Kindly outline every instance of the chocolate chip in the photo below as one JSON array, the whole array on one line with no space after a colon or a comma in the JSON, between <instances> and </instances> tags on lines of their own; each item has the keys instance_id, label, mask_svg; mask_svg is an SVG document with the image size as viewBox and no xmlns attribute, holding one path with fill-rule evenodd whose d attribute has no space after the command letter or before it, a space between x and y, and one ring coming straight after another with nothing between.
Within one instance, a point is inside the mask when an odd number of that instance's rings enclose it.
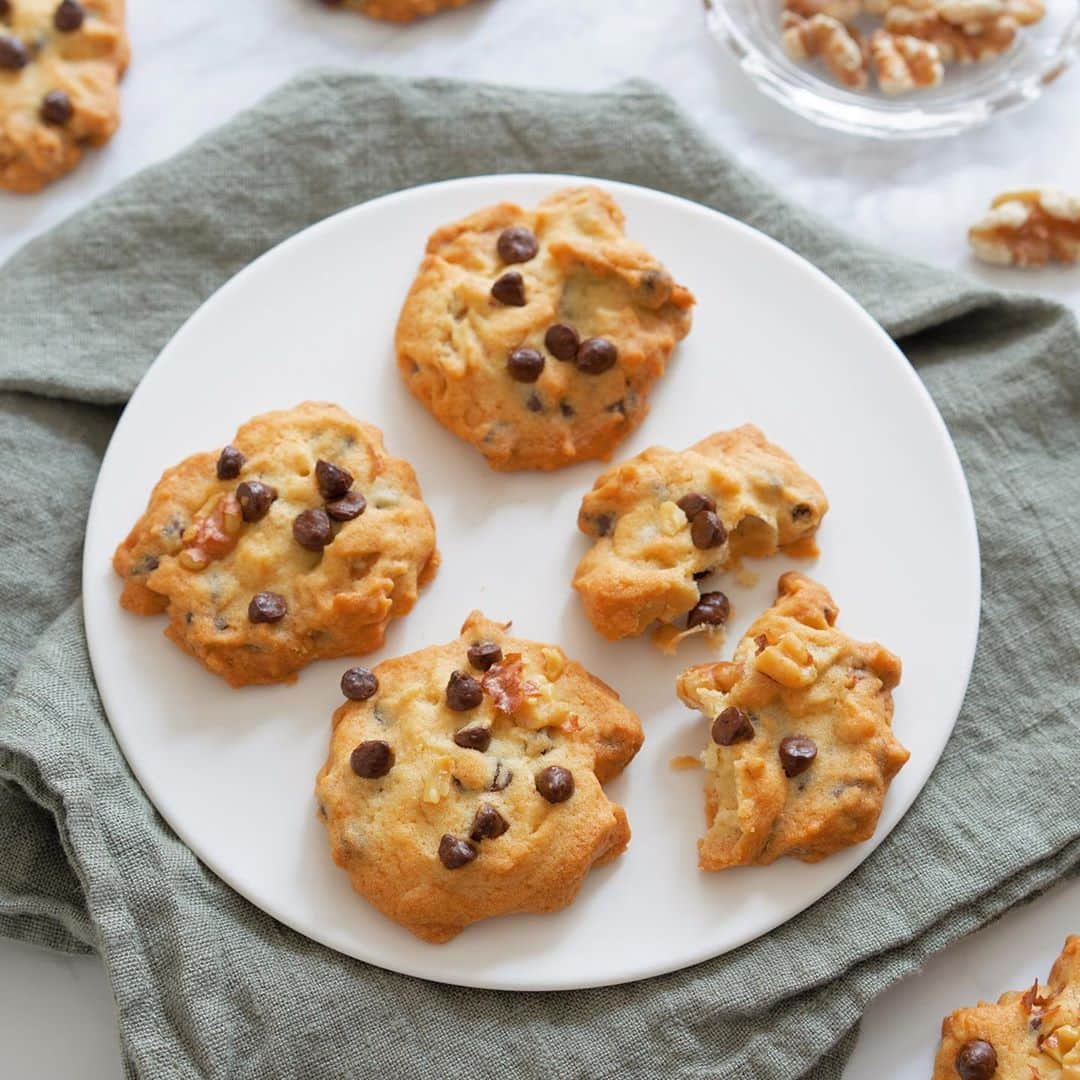
<instances>
[{"instance_id":1,"label":"chocolate chip","mask_svg":"<svg viewBox=\"0 0 1080 1080\"><path fill-rule=\"evenodd\" d=\"M455 711L468 711L480 705L483 695L480 683L471 676L464 672L455 670L451 675L446 688L446 701L449 708Z\"/></svg>"},{"instance_id":2,"label":"chocolate chip","mask_svg":"<svg viewBox=\"0 0 1080 1080\"><path fill-rule=\"evenodd\" d=\"M316 464L315 471L316 484L320 493L324 499L332 500L340 498L346 494L353 485L354 478L348 471L323 459L319 459Z\"/></svg>"},{"instance_id":3,"label":"chocolate chip","mask_svg":"<svg viewBox=\"0 0 1080 1080\"><path fill-rule=\"evenodd\" d=\"M320 552L330 541L332 536L330 519L325 511L321 509L311 509L300 512L294 520L292 529L294 538L301 546L308 550Z\"/></svg>"},{"instance_id":4,"label":"chocolate chip","mask_svg":"<svg viewBox=\"0 0 1080 1080\"><path fill-rule=\"evenodd\" d=\"M500 276L493 284L490 291L493 298L503 304L509 306L521 307L527 304L523 278L520 272L514 271L508 271Z\"/></svg>"},{"instance_id":5,"label":"chocolate chip","mask_svg":"<svg viewBox=\"0 0 1080 1080\"><path fill-rule=\"evenodd\" d=\"M526 407L529 411L538 412L542 411L543 405L539 396L533 391L526 400Z\"/></svg>"},{"instance_id":6,"label":"chocolate chip","mask_svg":"<svg viewBox=\"0 0 1080 1080\"><path fill-rule=\"evenodd\" d=\"M493 665L501 660L503 655L501 648L498 644L492 641L480 641L471 644L467 652L468 660L471 666L478 670L485 671L489 670Z\"/></svg>"},{"instance_id":7,"label":"chocolate chip","mask_svg":"<svg viewBox=\"0 0 1080 1080\"><path fill-rule=\"evenodd\" d=\"M716 501L706 493L688 493L678 500L676 505L684 512L688 520L692 521L695 516L703 510L716 512Z\"/></svg>"},{"instance_id":8,"label":"chocolate chip","mask_svg":"<svg viewBox=\"0 0 1080 1080\"><path fill-rule=\"evenodd\" d=\"M694 572L692 576L695 581L700 581L712 575L715 571L715 566Z\"/></svg>"},{"instance_id":9,"label":"chocolate chip","mask_svg":"<svg viewBox=\"0 0 1080 1080\"><path fill-rule=\"evenodd\" d=\"M57 90L52 90L45 94L41 106L40 113L44 122L56 126L63 126L73 117L74 110L71 100L65 92Z\"/></svg>"},{"instance_id":10,"label":"chocolate chip","mask_svg":"<svg viewBox=\"0 0 1080 1080\"><path fill-rule=\"evenodd\" d=\"M144 555L137 560L133 567L132 573L138 575L147 574L157 569L159 565L159 558L154 555Z\"/></svg>"},{"instance_id":11,"label":"chocolate chip","mask_svg":"<svg viewBox=\"0 0 1080 1080\"><path fill-rule=\"evenodd\" d=\"M597 536L604 537L611 533L614 523L614 515L610 513L603 513L592 518L590 522Z\"/></svg>"},{"instance_id":12,"label":"chocolate chip","mask_svg":"<svg viewBox=\"0 0 1080 1080\"><path fill-rule=\"evenodd\" d=\"M509 828L509 823L494 806L488 803L483 803L477 809L470 832L470 839L476 842L496 838L504 834Z\"/></svg>"},{"instance_id":13,"label":"chocolate chip","mask_svg":"<svg viewBox=\"0 0 1080 1080\"><path fill-rule=\"evenodd\" d=\"M754 637L755 651L755 655L759 655L769 644L767 636L764 634L760 634Z\"/></svg>"},{"instance_id":14,"label":"chocolate chip","mask_svg":"<svg viewBox=\"0 0 1080 1080\"><path fill-rule=\"evenodd\" d=\"M544 357L538 352L530 348L519 348L510 353L507 362L507 369L512 378L519 382L530 383L536 382L542 372L545 365Z\"/></svg>"},{"instance_id":15,"label":"chocolate chip","mask_svg":"<svg viewBox=\"0 0 1080 1080\"><path fill-rule=\"evenodd\" d=\"M82 27L85 17L85 12L82 6L74 0L62 0L55 10L53 18L53 23L56 29L62 32L74 32Z\"/></svg>"},{"instance_id":16,"label":"chocolate chip","mask_svg":"<svg viewBox=\"0 0 1080 1080\"><path fill-rule=\"evenodd\" d=\"M474 860L477 855L476 849L470 842L444 833L439 843L438 854L440 860L445 867L450 870L458 869Z\"/></svg>"},{"instance_id":17,"label":"chocolate chip","mask_svg":"<svg viewBox=\"0 0 1080 1080\"><path fill-rule=\"evenodd\" d=\"M575 410L569 402L562 400L559 407L561 415L566 418L571 418L575 416Z\"/></svg>"},{"instance_id":18,"label":"chocolate chip","mask_svg":"<svg viewBox=\"0 0 1080 1080\"><path fill-rule=\"evenodd\" d=\"M577 351L575 362L578 370L584 373L593 375L603 373L615 365L617 358L617 349L611 342L603 338L589 338L582 342Z\"/></svg>"},{"instance_id":19,"label":"chocolate chip","mask_svg":"<svg viewBox=\"0 0 1080 1080\"><path fill-rule=\"evenodd\" d=\"M560 766L552 765L543 769L536 775L535 784L537 790L548 803L556 804L566 801L573 795L575 786L573 775L570 771Z\"/></svg>"},{"instance_id":20,"label":"chocolate chip","mask_svg":"<svg viewBox=\"0 0 1080 1080\"><path fill-rule=\"evenodd\" d=\"M539 249L538 241L532 231L525 227L519 226L508 228L502 231L497 240L497 252L504 263L524 263L535 257Z\"/></svg>"},{"instance_id":21,"label":"chocolate chip","mask_svg":"<svg viewBox=\"0 0 1080 1080\"><path fill-rule=\"evenodd\" d=\"M338 521L346 521L355 519L363 513L367 505L365 497L359 492L351 491L339 499L326 503L324 509L331 519Z\"/></svg>"},{"instance_id":22,"label":"chocolate chip","mask_svg":"<svg viewBox=\"0 0 1080 1080\"><path fill-rule=\"evenodd\" d=\"M243 520L250 523L258 521L265 517L271 505L279 497L276 489L270 485L257 481L245 481L238 485L235 493L240 506Z\"/></svg>"},{"instance_id":23,"label":"chocolate chip","mask_svg":"<svg viewBox=\"0 0 1080 1080\"><path fill-rule=\"evenodd\" d=\"M234 447L229 445L224 447L220 453L216 466L216 474L218 479L223 480L235 479L239 474L246 459L244 455Z\"/></svg>"},{"instance_id":24,"label":"chocolate chip","mask_svg":"<svg viewBox=\"0 0 1080 1080\"><path fill-rule=\"evenodd\" d=\"M30 52L22 40L13 36L0 36L0 70L19 70L27 65L30 60Z\"/></svg>"},{"instance_id":25,"label":"chocolate chip","mask_svg":"<svg viewBox=\"0 0 1080 1080\"><path fill-rule=\"evenodd\" d=\"M492 738L490 729L484 727L474 726L461 729L452 736L455 744L462 748L484 752L489 748Z\"/></svg>"},{"instance_id":26,"label":"chocolate chip","mask_svg":"<svg viewBox=\"0 0 1080 1080\"><path fill-rule=\"evenodd\" d=\"M546 331L544 340L545 346L556 359L566 362L573 362L576 358L580 342L579 335L573 327L565 324L554 324Z\"/></svg>"},{"instance_id":27,"label":"chocolate chip","mask_svg":"<svg viewBox=\"0 0 1080 1080\"><path fill-rule=\"evenodd\" d=\"M10 15L12 9L10 0L0 0L0 17L2 17Z\"/></svg>"},{"instance_id":28,"label":"chocolate chip","mask_svg":"<svg viewBox=\"0 0 1080 1080\"><path fill-rule=\"evenodd\" d=\"M691 521L691 538L695 547L704 550L722 545L727 537L726 529L714 511L705 509L698 512Z\"/></svg>"},{"instance_id":29,"label":"chocolate chip","mask_svg":"<svg viewBox=\"0 0 1080 1080\"><path fill-rule=\"evenodd\" d=\"M797 521L811 517L813 512L811 507L806 504L798 504L793 508L791 512L793 520Z\"/></svg>"},{"instance_id":30,"label":"chocolate chip","mask_svg":"<svg viewBox=\"0 0 1080 1080\"><path fill-rule=\"evenodd\" d=\"M287 604L285 598L278 594L271 592L261 592L252 597L248 609L249 621L253 623L267 623L276 622L283 618L287 612Z\"/></svg>"},{"instance_id":31,"label":"chocolate chip","mask_svg":"<svg viewBox=\"0 0 1080 1080\"><path fill-rule=\"evenodd\" d=\"M716 717L711 726L711 737L716 744L722 746L729 746L737 742L753 739L755 732L752 722L748 714L738 707L728 706Z\"/></svg>"},{"instance_id":32,"label":"chocolate chip","mask_svg":"<svg viewBox=\"0 0 1080 1080\"><path fill-rule=\"evenodd\" d=\"M989 1080L997 1070L998 1060L995 1049L988 1041L973 1038L962 1045L955 1059L955 1068L961 1080Z\"/></svg>"},{"instance_id":33,"label":"chocolate chip","mask_svg":"<svg viewBox=\"0 0 1080 1080\"><path fill-rule=\"evenodd\" d=\"M395 764L395 755L388 743L382 740L367 740L360 743L351 753L350 764L355 774L362 778L375 779L385 776Z\"/></svg>"},{"instance_id":34,"label":"chocolate chip","mask_svg":"<svg viewBox=\"0 0 1080 1080\"><path fill-rule=\"evenodd\" d=\"M501 762L497 762L489 790L495 792L505 790L513 780L514 772Z\"/></svg>"},{"instance_id":35,"label":"chocolate chip","mask_svg":"<svg viewBox=\"0 0 1080 1080\"><path fill-rule=\"evenodd\" d=\"M379 688L378 678L366 667L358 666L346 669L341 678L340 685L343 695L350 700L361 701L368 700L376 694Z\"/></svg>"},{"instance_id":36,"label":"chocolate chip","mask_svg":"<svg viewBox=\"0 0 1080 1080\"><path fill-rule=\"evenodd\" d=\"M817 747L815 742L809 737L798 735L784 738L779 744L779 755L785 773L790 779L806 771L813 762L817 755Z\"/></svg>"},{"instance_id":37,"label":"chocolate chip","mask_svg":"<svg viewBox=\"0 0 1080 1080\"><path fill-rule=\"evenodd\" d=\"M700 625L723 625L727 621L730 614L730 602L724 593L718 591L702 593L700 600L690 611L687 618L687 629Z\"/></svg>"}]
</instances>

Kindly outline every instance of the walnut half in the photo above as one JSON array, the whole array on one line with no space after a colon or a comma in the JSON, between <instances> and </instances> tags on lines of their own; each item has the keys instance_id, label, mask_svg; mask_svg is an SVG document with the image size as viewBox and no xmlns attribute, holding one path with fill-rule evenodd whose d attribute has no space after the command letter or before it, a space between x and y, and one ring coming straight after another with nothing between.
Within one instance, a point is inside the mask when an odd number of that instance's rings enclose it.
<instances>
[{"instance_id":1,"label":"walnut half","mask_svg":"<svg viewBox=\"0 0 1080 1080\"><path fill-rule=\"evenodd\" d=\"M1050 261L1073 263L1080 257L1080 199L1053 188L1043 188L1004 193L993 200L989 211L969 229L969 241L976 257L987 263L1026 268L1045 266Z\"/></svg>"}]
</instances>

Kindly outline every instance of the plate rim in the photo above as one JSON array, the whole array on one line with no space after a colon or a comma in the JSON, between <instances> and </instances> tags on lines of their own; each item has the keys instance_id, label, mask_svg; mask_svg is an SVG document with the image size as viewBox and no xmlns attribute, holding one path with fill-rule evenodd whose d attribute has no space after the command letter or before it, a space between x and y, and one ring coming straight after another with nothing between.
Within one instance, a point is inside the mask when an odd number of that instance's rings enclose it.
<instances>
[{"instance_id":1,"label":"plate rim","mask_svg":"<svg viewBox=\"0 0 1080 1080\"><path fill-rule=\"evenodd\" d=\"M967 618L971 619L963 659L965 673L947 710L951 719L924 779L898 807L897 819L888 830L875 829L874 835L854 848L862 854L843 876L819 889L811 889L801 908L771 927L742 935L718 952L709 947L693 957L613 977L540 980L524 986L486 977L471 977L466 969L452 977L431 974L407 962L391 966L330 941L332 934L315 935L281 912L279 907L246 885L242 887L217 860L208 860L188 837L188 830L165 813L133 761L126 740L111 718L111 692L104 689L98 676L100 656L104 656L107 636L98 619L106 617L93 600L82 606L92 672L106 718L127 765L149 802L195 858L245 901L307 939L344 956L395 973L444 985L519 993L572 991L627 984L672 973L724 956L747 943L774 932L807 911L861 867L906 815L931 778L951 737L966 697L978 644L982 601L981 552L973 501L959 454L934 399L899 346L857 300L820 268L772 236L728 214L688 198L645 185L571 174L531 172L477 175L447 179L402 188L344 208L293 233L271 246L219 285L180 324L149 365L125 405L101 460L87 514L80 580L84 599L95 596L95 575L102 569L91 557L90 533L108 525L100 505L102 478L112 463L118 436L125 429L147 385L154 386L155 373L193 323L204 317L206 310L264 262L292 244L310 243L322 233L339 227L342 219L376 212L388 204L423 198L444 190L503 183L513 185L596 185L617 196L628 191L716 219L772 249L773 254L810 273L887 347L930 418L954 484L963 495L963 540L969 559ZM511 201L516 194L509 190L504 198Z\"/></svg>"}]
</instances>

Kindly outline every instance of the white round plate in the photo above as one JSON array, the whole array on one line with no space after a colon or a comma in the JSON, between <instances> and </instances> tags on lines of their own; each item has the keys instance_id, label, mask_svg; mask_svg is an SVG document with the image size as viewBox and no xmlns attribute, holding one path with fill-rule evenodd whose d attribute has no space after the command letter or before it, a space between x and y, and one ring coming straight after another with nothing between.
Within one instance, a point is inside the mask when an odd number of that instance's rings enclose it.
<instances>
[{"instance_id":1,"label":"white round plate","mask_svg":"<svg viewBox=\"0 0 1080 1080\"><path fill-rule=\"evenodd\" d=\"M605 465L594 461L551 474L492 473L478 452L446 432L404 389L392 357L395 319L432 229L503 199L528 205L576 177L503 176L457 180L397 193L345 211L293 237L254 262L210 298L163 350L122 415L102 466L89 517L84 566L85 615L93 667L110 722L132 769L163 817L210 869L274 918L332 948L388 969L453 984L513 990L571 989L651 977L719 955L786 922L844 879L897 823L927 779L955 723L974 655L980 598L977 537L964 475L941 418L904 357L864 311L818 270L763 234L699 205L650 190L604 182L628 214L628 233L655 253L697 296L694 327L653 392L651 416L616 452L621 459L656 443L680 449L717 430L752 420L822 482L831 502L814 564L776 558L753 565L762 577L753 589L723 581L735 607L725 657L753 617L772 602L779 573L798 567L827 583L840 607L840 626L859 638L880 640L905 661L893 726L912 757L892 786L874 839L813 866L787 859L770 866L707 874L696 869L696 840L703 828L702 773L671 769L671 758L701 751L706 726L674 697L674 681L681 668L709 657L702 641L688 640L675 657L661 655L646 639L606 643L590 627L569 581L587 542L574 526L579 500ZM316 663L292 686L231 689L162 637L164 620L123 613L110 559L164 468L193 452L222 446L247 417L307 399L332 400L383 429L389 450L413 463L435 517L443 562L436 579L368 663L454 638L468 611L477 607L529 639L555 642L618 690L643 721L647 739L639 757L607 790L628 812L634 838L625 856L591 874L577 901L557 915L514 915L477 924L446 945L424 944L370 908L333 864L314 806L313 779L324 758L344 660Z\"/></svg>"}]
</instances>

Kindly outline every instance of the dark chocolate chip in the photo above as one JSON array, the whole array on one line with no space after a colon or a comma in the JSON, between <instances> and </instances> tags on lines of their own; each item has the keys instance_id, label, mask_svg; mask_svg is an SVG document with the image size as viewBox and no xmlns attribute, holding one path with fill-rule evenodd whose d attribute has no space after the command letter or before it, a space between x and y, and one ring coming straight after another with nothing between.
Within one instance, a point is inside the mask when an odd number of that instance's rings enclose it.
<instances>
[{"instance_id":1,"label":"dark chocolate chip","mask_svg":"<svg viewBox=\"0 0 1080 1080\"><path fill-rule=\"evenodd\" d=\"M592 518L591 523L595 531L596 535L602 537L610 534L614 524L614 515L610 513L603 513Z\"/></svg>"},{"instance_id":2,"label":"dark chocolate chip","mask_svg":"<svg viewBox=\"0 0 1080 1080\"><path fill-rule=\"evenodd\" d=\"M552 765L543 769L536 775L535 784L537 790L545 800L554 804L566 801L573 795L575 786L573 775L570 771L560 766Z\"/></svg>"},{"instance_id":3,"label":"dark chocolate chip","mask_svg":"<svg viewBox=\"0 0 1080 1080\"><path fill-rule=\"evenodd\" d=\"M573 362L576 358L580 342L579 335L573 327L565 324L554 324L546 331L544 340L545 346L556 359L566 362Z\"/></svg>"},{"instance_id":4,"label":"dark chocolate chip","mask_svg":"<svg viewBox=\"0 0 1080 1080\"><path fill-rule=\"evenodd\" d=\"M710 576L715 572L715 567L711 568L708 568L694 572L692 576L695 581L700 581Z\"/></svg>"},{"instance_id":5,"label":"dark chocolate chip","mask_svg":"<svg viewBox=\"0 0 1080 1080\"><path fill-rule=\"evenodd\" d=\"M29 50L22 40L13 36L0 36L0 70L20 70L30 62L30 54Z\"/></svg>"},{"instance_id":6,"label":"dark chocolate chip","mask_svg":"<svg viewBox=\"0 0 1080 1080\"><path fill-rule=\"evenodd\" d=\"M74 32L82 27L85 17L85 9L75 0L62 0L55 10L53 17L53 23L56 29L62 32Z\"/></svg>"},{"instance_id":7,"label":"dark chocolate chip","mask_svg":"<svg viewBox=\"0 0 1080 1080\"><path fill-rule=\"evenodd\" d=\"M278 497L276 489L270 485L257 481L245 481L238 485L235 493L240 506L243 520L250 523L258 521L265 517L271 505Z\"/></svg>"},{"instance_id":8,"label":"dark chocolate chip","mask_svg":"<svg viewBox=\"0 0 1080 1080\"><path fill-rule=\"evenodd\" d=\"M439 842L438 855L443 865L449 870L457 869L473 861L477 855L476 849L470 842L445 833Z\"/></svg>"},{"instance_id":9,"label":"dark chocolate chip","mask_svg":"<svg viewBox=\"0 0 1080 1080\"><path fill-rule=\"evenodd\" d=\"M364 495L356 491L350 491L341 498L326 503L324 509L331 519L338 521L346 521L355 519L363 513L367 504Z\"/></svg>"},{"instance_id":10,"label":"dark chocolate chip","mask_svg":"<svg viewBox=\"0 0 1080 1080\"><path fill-rule=\"evenodd\" d=\"M569 402L562 400L559 406L561 415L566 418L571 418L576 415L575 410Z\"/></svg>"},{"instance_id":11,"label":"dark chocolate chip","mask_svg":"<svg viewBox=\"0 0 1080 1080\"><path fill-rule=\"evenodd\" d=\"M538 412L542 411L543 405L539 396L533 391L526 400L526 406L529 411Z\"/></svg>"},{"instance_id":12,"label":"dark chocolate chip","mask_svg":"<svg viewBox=\"0 0 1080 1080\"><path fill-rule=\"evenodd\" d=\"M797 521L811 517L813 512L811 507L806 504L798 504L793 508L791 512L793 520Z\"/></svg>"},{"instance_id":13,"label":"dark chocolate chip","mask_svg":"<svg viewBox=\"0 0 1080 1080\"><path fill-rule=\"evenodd\" d=\"M519 271L508 271L500 276L493 284L490 291L493 298L503 304L509 306L521 307L527 304L523 277Z\"/></svg>"},{"instance_id":14,"label":"dark chocolate chip","mask_svg":"<svg viewBox=\"0 0 1080 1080\"><path fill-rule=\"evenodd\" d=\"M53 126L62 126L69 122L74 114L74 108L67 93L57 90L53 90L46 93L42 101L40 112L43 121Z\"/></svg>"},{"instance_id":15,"label":"dark chocolate chip","mask_svg":"<svg viewBox=\"0 0 1080 1080\"><path fill-rule=\"evenodd\" d=\"M340 685L343 695L350 700L363 701L370 699L378 692L379 684L377 677L367 668L359 666L346 669L341 678Z\"/></svg>"},{"instance_id":16,"label":"dark chocolate chip","mask_svg":"<svg viewBox=\"0 0 1080 1080\"><path fill-rule=\"evenodd\" d=\"M138 575L147 574L157 569L159 565L159 558L154 555L144 555L137 560L133 568L132 573Z\"/></svg>"},{"instance_id":17,"label":"dark chocolate chip","mask_svg":"<svg viewBox=\"0 0 1080 1080\"><path fill-rule=\"evenodd\" d=\"M475 726L461 729L452 736L455 744L462 748L484 752L489 748L492 738L490 728Z\"/></svg>"},{"instance_id":18,"label":"dark chocolate chip","mask_svg":"<svg viewBox=\"0 0 1080 1080\"><path fill-rule=\"evenodd\" d=\"M487 671L496 663L502 659L503 654L500 646L492 641L480 641L472 644L467 651L467 655L470 665L478 670Z\"/></svg>"},{"instance_id":19,"label":"dark chocolate chip","mask_svg":"<svg viewBox=\"0 0 1080 1080\"><path fill-rule=\"evenodd\" d=\"M688 520L692 521L695 516L703 510L707 510L715 512L716 508L715 500L707 494L694 492L684 496L677 501L677 506L683 510Z\"/></svg>"},{"instance_id":20,"label":"dark chocolate chip","mask_svg":"<svg viewBox=\"0 0 1080 1080\"><path fill-rule=\"evenodd\" d=\"M769 644L767 636L764 634L760 634L754 637L755 651L755 655L760 654Z\"/></svg>"},{"instance_id":21,"label":"dark chocolate chip","mask_svg":"<svg viewBox=\"0 0 1080 1080\"><path fill-rule=\"evenodd\" d=\"M449 708L455 711L468 711L479 706L483 698L483 693L480 683L470 675L456 669L451 675L446 688L446 701Z\"/></svg>"},{"instance_id":22,"label":"dark chocolate chip","mask_svg":"<svg viewBox=\"0 0 1080 1080\"><path fill-rule=\"evenodd\" d=\"M962 1045L955 1059L955 1068L961 1080L989 1080L997 1070L998 1060L995 1049L988 1041L973 1038Z\"/></svg>"},{"instance_id":23,"label":"dark chocolate chip","mask_svg":"<svg viewBox=\"0 0 1080 1080\"><path fill-rule=\"evenodd\" d=\"M496 838L504 834L509 828L509 823L494 806L488 803L482 803L477 810L470 831L470 839L475 842Z\"/></svg>"},{"instance_id":24,"label":"dark chocolate chip","mask_svg":"<svg viewBox=\"0 0 1080 1080\"><path fill-rule=\"evenodd\" d=\"M315 471L316 484L320 493L324 499L331 500L339 499L347 493L353 484L354 478L348 471L323 459L319 459L316 464Z\"/></svg>"},{"instance_id":25,"label":"dark chocolate chip","mask_svg":"<svg viewBox=\"0 0 1080 1080\"><path fill-rule=\"evenodd\" d=\"M221 450L216 466L216 474L218 479L223 480L235 479L239 474L246 460L244 454L229 444Z\"/></svg>"},{"instance_id":26,"label":"dark chocolate chip","mask_svg":"<svg viewBox=\"0 0 1080 1080\"><path fill-rule=\"evenodd\" d=\"M506 263L524 263L535 257L539 249L538 241L532 231L525 227L517 226L508 228L502 231L497 240L497 251L502 261Z\"/></svg>"},{"instance_id":27,"label":"dark chocolate chip","mask_svg":"<svg viewBox=\"0 0 1080 1080\"><path fill-rule=\"evenodd\" d=\"M332 537L331 523L327 513L321 509L311 509L300 512L294 520L292 529L294 538L301 546L308 550L319 552L329 543Z\"/></svg>"},{"instance_id":28,"label":"dark chocolate chip","mask_svg":"<svg viewBox=\"0 0 1080 1080\"><path fill-rule=\"evenodd\" d=\"M779 756L785 773L790 779L806 771L813 762L817 755L817 747L815 742L809 737L798 735L784 738L779 744Z\"/></svg>"},{"instance_id":29,"label":"dark chocolate chip","mask_svg":"<svg viewBox=\"0 0 1080 1080\"><path fill-rule=\"evenodd\" d=\"M287 604L285 598L278 594L271 592L261 592L252 597L248 609L249 621L253 623L266 623L277 622L287 614Z\"/></svg>"},{"instance_id":30,"label":"dark chocolate chip","mask_svg":"<svg viewBox=\"0 0 1080 1080\"><path fill-rule=\"evenodd\" d=\"M603 338L589 338L582 342L577 351L575 362L578 370L584 373L593 375L603 373L615 365L617 358L617 350L614 344Z\"/></svg>"},{"instance_id":31,"label":"dark chocolate chip","mask_svg":"<svg viewBox=\"0 0 1080 1080\"><path fill-rule=\"evenodd\" d=\"M734 743L748 740L753 738L755 733L752 722L748 714L739 708L728 706L716 717L711 726L711 737L716 744L722 746L728 746Z\"/></svg>"},{"instance_id":32,"label":"dark chocolate chip","mask_svg":"<svg viewBox=\"0 0 1080 1080\"><path fill-rule=\"evenodd\" d=\"M376 779L385 776L391 769L396 761L393 750L388 743L382 740L367 740L360 743L351 753L350 764L355 774L365 779Z\"/></svg>"},{"instance_id":33,"label":"dark chocolate chip","mask_svg":"<svg viewBox=\"0 0 1080 1080\"><path fill-rule=\"evenodd\" d=\"M702 593L700 600L690 611L687 618L687 629L703 624L708 625L722 625L727 622L730 614L730 602L724 593L718 591Z\"/></svg>"},{"instance_id":34,"label":"dark chocolate chip","mask_svg":"<svg viewBox=\"0 0 1080 1080\"><path fill-rule=\"evenodd\" d=\"M698 512L691 521L691 538L695 547L704 550L722 545L727 537L726 529L715 512L706 509Z\"/></svg>"},{"instance_id":35,"label":"dark chocolate chip","mask_svg":"<svg viewBox=\"0 0 1080 1080\"><path fill-rule=\"evenodd\" d=\"M538 352L530 348L519 348L510 353L507 362L507 369L512 378L519 382L530 383L536 382L542 372L545 365L544 357Z\"/></svg>"},{"instance_id":36,"label":"dark chocolate chip","mask_svg":"<svg viewBox=\"0 0 1080 1080\"><path fill-rule=\"evenodd\" d=\"M514 772L501 762L497 762L489 790L494 792L505 790L513 780Z\"/></svg>"}]
</instances>

